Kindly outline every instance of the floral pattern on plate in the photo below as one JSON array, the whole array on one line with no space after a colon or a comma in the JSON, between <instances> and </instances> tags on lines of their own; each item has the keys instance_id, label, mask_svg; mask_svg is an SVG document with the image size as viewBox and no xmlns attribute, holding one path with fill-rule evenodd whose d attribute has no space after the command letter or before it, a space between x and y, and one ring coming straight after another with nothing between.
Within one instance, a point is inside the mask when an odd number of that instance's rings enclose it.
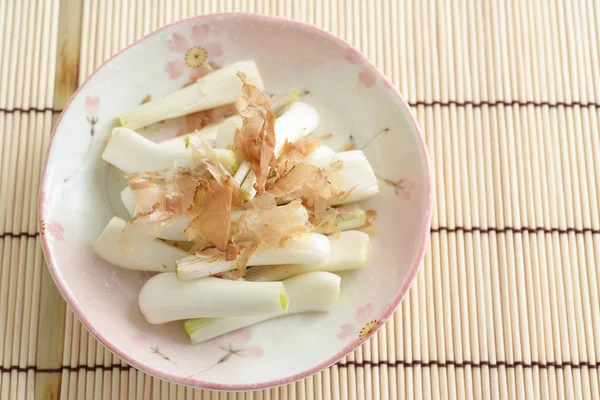
<instances>
[{"instance_id":1,"label":"floral pattern on plate","mask_svg":"<svg viewBox=\"0 0 600 400\"><path fill-rule=\"evenodd\" d=\"M189 38L183 35L178 33L173 34L167 43L169 50L178 56L166 64L164 70L168 73L171 80L177 79L187 72L190 74L190 80L195 80L198 74L202 73L202 68L207 63L220 57L223 53L222 47L221 43L207 40L210 35L210 29L208 25L204 24L199 24L191 27Z\"/></svg>"},{"instance_id":2,"label":"floral pattern on plate","mask_svg":"<svg viewBox=\"0 0 600 400\"><path fill-rule=\"evenodd\" d=\"M370 65L366 65L359 71L358 76L358 80L361 84L367 88L373 87L377 80L377 74L375 70ZM352 49L349 49L346 54L345 60L354 65L359 65L363 64L363 61L361 55Z\"/></svg>"},{"instance_id":3,"label":"floral pattern on plate","mask_svg":"<svg viewBox=\"0 0 600 400\"><path fill-rule=\"evenodd\" d=\"M357 337L359 341L366 339L370 334L377 330L381 324L381 320L376 316L385 314L391 304L386 304L380 308L379 313L375 313L372 303L367 303L366 305L357 309L356 313L355 322L344 324L340 326L340 331L337 335L338 338L345 339L352 337Z\"/></svg>"}]
</instances>

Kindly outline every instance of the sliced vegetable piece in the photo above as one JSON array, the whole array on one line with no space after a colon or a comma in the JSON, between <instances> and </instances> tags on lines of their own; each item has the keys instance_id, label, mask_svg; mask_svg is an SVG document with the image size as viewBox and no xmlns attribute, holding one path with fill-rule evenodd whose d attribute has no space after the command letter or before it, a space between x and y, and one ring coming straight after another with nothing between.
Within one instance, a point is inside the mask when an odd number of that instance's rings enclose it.
<instances>
[{"instance_id":1,"label":"sliced vegetable piece","mask_svg":"<svg viewBox=\"0 0 600 400\"><path fill-rule=\"evenodd\" d=\"M215 147L223 149L233 149L233 143L236 130L242 126L242 120L240 116L236 115L227 120L219 127L215 141Z\"/></svg>"},{"instance_id":2,"label":"sliced vegetable piece","mask_svg":"<svg viewBox=\"0 0 600 400\"><path fill-rule=\"evenodd\" d=\"M330 156L332 156L336 153L332 149L324 145L320 145L317 149L313 154L311 158L311 160L315 160L320 158Z\"/></svg>"},{"instance_id":3,"label":"sliced vegetable piece","mask_svg":"<svg viewBox=\"0 0 600 400\"><path fill-rule=\"evenodd\" d=\"M137 246L125 253L118 247L122 232L127 222L117 217L113 217L93 245L94 252L102 259L112 264L123 268L135 270L156 271L162 272L174 270L177 260L187 256L187 252L167 244L158 239L150 240L152 241L145 240Z\"/></svg>"},{"instance_id":4,"label":"sliced vegetable piece","mask_svg":"<svg viewBox=\"0 0 600 400\"><path fill-rule=\"evenodd\" d=\"M127 211L131 217L134 217L137 211L137 207L136 202L131 189L128 185L120 192L120 196L123 204Z\"/></svg>"},{"instance_id":5,"label":"sliced vegetable piece","mask_svg":"<svg viewBox=\"0 0 600 400\"><path fill-rule=\"evenodd\" d=\"M283 281L289 301L289 307L286 313L279 313L250 316L219 318L203 318L187 320L184 325L193 345L238 329L256 324L263 321L281 316L311 311L322 312L328 311L336 302L339 296L341 279L337 275L325 272L310 272Z\"/></svg>"},{"instance_id":6,"label":"sliced vegetable piece","mask_svg":"<svg viewBox=\"0 0 600 400\"><path fill-rule=\"evenodd\" d=\"M231 149L236 128L241 126L242 121L239 115L234 115L218 123L209 125L195 132L180 136L160 142L161 146L178 149L193 144L197 147L200 147L198 138L204 139L215 148L220 149ZM278 117L285 108L297 101L299 99L299 95L297 91L293 89L282 94L274 96L269 100L274 114Z\"/></svg>"},{"instance_id":7,"label":"sliced vegetable piece","mask_svg":"<svg viewBox=\"0 0 600 400\"><path fill-rule=\"evenodd\" d=\"M241 91L242 84L237 76L238 71L244 72L248 83L256 86L262 90L263 84L255 61L242 61L224 67L204 76L194 83L186 87L170 93L163 97L143 104L134 111L118 117L119 125L132 129L138 129L159 121L217 107L235 102Z\"/></svg>"},{"instance_id":8,"label":"sliced vegetable piece","mask_svg":"<svg viewBox=\"0 0 600 400\"><path fill-rule=\"evenodd\" d=\"M189 241L185 235L184 232L188 227L190 223L190 217L185 213L182 214L174 215L169 218L160 231L158 237L162 239L177 241ZM125 207L132 218L135 216L136 210L136 204L129 186L126 186L121 192L121 198ZM233 210L231 216L232 229L231 236L232 236L237 232L235 227L243 211L241 210ZM298 211L307 222L308 220L308 213L305 207L301 207ZM241 242L250 239L240 234L237 239ZM315 232L319 233L325 233L324 229Z\"/></svg>"},{"instance_id":9,"label":"sliced vegetable piece","mask_svg":"<svg viewBox=\"0 0 600 400\"><path fill-rule=\"evenodd\" d=\"M276 116L280 116L288 107L296 102L300 99L300 93L295 89L291 89L281 93L277 94L269 98L269 103L273 112Z\"/></svg>"},{"instance_id":10,"label":"sliced vegetable piece","mask_svg":"<svg viewBox=\"0 0 600 400\"><path fill-rule=\"evenodd\" d=\"M349 205L347 206L343 206L336 208L337 215L333 223L336 231L346 231L361 228L367 223L367 215L365 210L358 205ZM322 226L312 230L315 232L325 234L334 233L329 230L327 226Z\"/></svg>"},{"instance_id":11,"label":"sliced vegetable piece","mask_svg":"<svg viewBox=\"0 0 600 400\"><path fill-rule=\"evenodd\" d=\"M371 166L364 154L361 150L352 150L312 160L311 163L324 171L330 181L340 189L347 193L345 196L327 201L331 205L349 203L366 199L379 193L379 189L377 179Z\"/></svg>"},{"instance_id":12,"label":"sliced vegetable piece","mask_svg":"<svg viewBox=\"0 0 600 400\"><path fill-rule=\"evenodd\" d=\"M118 127L113 129L111 136L101 158L129 174L142 171L153 171L170 168L175 165L180 166L190 166L192 162L191 149L182 148L177 150L169 148L165 148L149 140L130 129ZM217 155L219 160L229 173L233 173L237 168L236 158L234 152L230 150L220 149L213 150ZM199 153L204 154L200 148Z\"/></svg>"},{"instance_id":13,"label":"sliced vegetable piece","mask_svg":"<svg viewBox=\"0 0 600 400\"><path fill-rule=\"evenodd\" d=\"M186 214L177 214L179 215L174 215L168 219L159 233L158 238L175 241L187 241L187 239L183 232L189 227L190 219ZM131 190L129 186L127 186L120 193L123 204L132 218L135 216L137 208L136 203Z\"/></svg>"},{"instance_id":14,"label":"sliced vegetable piece","mask_svg":"<svg viewBox=\"0 0 600 400\"><path fill-rule=\"evenodd\" d=\"M247 161L243 161L240 165L234 176L234 179L237 183L241 185L250 171L251 171L251 163ZM241 196L245 199L243 200L249 201L246 197L248 196L241 192Z\"/></svg>"},{"instance_id":15,"label":"sliced vegetable piece","mask_svg":"<svg viewBox=\"0 0 600 400\"><path fill-rule=\"evenodd\" d=\"M197 147L201 147L199 138L203 139L208 143L215 148L219 148L216 144L217 134L225 122L238 117L234 116L226 119L226 120L219 123L209 125L199 130L189 134L175 137L161 142L158 144L162 147L177 150L188 148L192 144Z\"/></svg>"},{"instance_id":16,"label":"sliced vegetable piece","mask_svg":"<svg viewBox=\"0 0 600 400\"><path fill-rule=\"evenodd\" d=\"M138 300L141 311L150 324L159 324L182 319L213 317L237 317L285 312L288 308L288 299L283 282L256 282L236 281L211 277L190 281L180 281L174 273L163 273L150 278L141 289Z\"/></svg>"},{"instance_id":17,"label":"sliced vegetable piece","mask_svg":"<svg viewBox=\"0 0 600 400\"><path fill-rule=\"evenodd\" d=\"M328 263L320 266L316 265L288 265L262 266L249 268L244 278L249 281L276 281L313 271L320 271L335 272L358 269L363 267L367 263L371 247L370 237L366 233L359 231L346 231L328 237L331 251Z\"/></svg>"},{"instance_id":18,"label":"sliced vegetable piece","mask_svg":"<svg viewBox=\"0 0 600 400\"><path fill-rule=\"evenodd\" d=\"M275 122L275 127L276 143L274 151L276 159L280 156L286 141L292 143L297 140L308 135L314 131L319 124L319 116L317 111L307 103L299 101L291 105ZM256 194L254 186L256 182L256 175L251 170L246 177L241 187L241 195L247 201L253 199Z\"/></svg>"},{"instance_id":19,"label":"sliced vegetable piece","mask_svg":"<svg viewBox=\"0 0 600 400\"><path fill-rule=\"evenodd\" d=\"M319 115L315 108L305 102L299 101L290 106L277 120L275 126L276 140L276 144L274 152L276 157L280 156L286 141L293 143L297 140L308 135L314 131L319 124L320 120Z\"/></svg>"},{"instance_id":20,"label":"sliced vegetable piece","mask_svg":"<svg viewBox=\"0 0 600 400\"><path fill-rule=\"evenodd\" d=\"M296 237L292 238L285 242L282 247L272 248L259 247L253 255L248 260L248 266L265 265L290 264L299 264L322 265L328 262L330 251L330 246L329 241L326 236L315 233L309 233ZM178 278L182 280L196 279L229 271L236 269L237 265L235 260L228 261L222 258L214 260L199 256L193 255L178 261L176 270Z\"/></svg>"}]
</instances>

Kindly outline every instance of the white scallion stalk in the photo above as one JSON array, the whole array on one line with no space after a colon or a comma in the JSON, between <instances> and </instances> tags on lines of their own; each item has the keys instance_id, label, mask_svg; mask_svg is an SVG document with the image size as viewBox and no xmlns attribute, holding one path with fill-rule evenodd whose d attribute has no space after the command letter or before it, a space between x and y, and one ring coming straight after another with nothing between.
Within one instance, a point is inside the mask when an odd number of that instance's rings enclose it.
<instances>
[{"instance_id":1,"label":"white scallion stalk","mask_svg":"<svg viewBox=\"0 0 600 400\"><path fill-rule=\"evenodd\" d=\"M249 268L244 278L249 281L276 281L313 271L320 271L335 272L358 269L363 267L367 262L369 257L371 246L370 237L366 233L359 231L346 231L336 235L329 236L330 247L331 251L329 260L327 264L321 266L315 265L290 265L262 266Z\"/></svg>"},{"instance_id":2,"label":"white scallion stalk","mask_svg":"<svg viewBox=\"0 0 600 400\"><path fill-rule=\"evenodd\" d=\"M155 276L148 280L141 289L138 300L141 311L150 324L159 324L179 320L194 318L221 317L236 317L285 312L288 308L288 299L283 282L248 282L239 280L235 281L210 277L191 281L180 281L174 273L163 273Z\"/></svg>"},{"instance_id":3,"label":"white scallion stalk","mask_svg":"<svg viewBox=\"0 0 600 400\"><path fill-rule=\"evenodd\" d=\"M247 161L243 161L240 165L234 176L234 180L240 185L241 185L251 169L251 163ZM243 198L243 193L242 196Z\"/></svg>"},{"instance_id":4,"label":"white scallion stalk","mask_svg":"<svg viewBox=\"0 0 600 400\"><path fill-rule=\"evenodd\" d=\"M177 241L188 241L184 233L184 232L189 226L190 220L187 214L183 213L184 214L175 215L169 218L163 228L159 233L158 237L162 239ZM124 205L131 217L135 216L137 207L131 190L129 186L126 186L121 192L121 198ZM243 210L233 210L231 214L231 223L235 224L243 213ZM298 212L308 223L308 211L303 207L299 207ZM250 240L247 237L245 240L243 235L237 239L240 241ZM324 230L321 230L316 233L324 233ZM236 232L232 231L231 236ZM347 228L351 230L355 228Z\"/></svg>"},{"instance_id":5,"label":"white scallion stalk","mask_svg":"<svg viewBox=\"0 0 600 400\"><path fill-rule=\"evenodd\" d=\"M236 120L241 122L238 116L232 116L219 123L212 124L205 127L192 133L172 138L158 143L161 147L178 150L188 148L190 144L192 144L199 148L201 147L200 140L201 138L211 145L214 149L223 149L226 147L222 147L217 144L217 139L219 131L228 125L234 123Z\"/></svg>"},{"instance_id":6,"label":"white scallion stalk","mask_svg":"<svg viewBox=\"0 0 600 400\"><path fill-rule=\"evenodd\" d=\"M232 231L231 236L237 233L236 239L238 243L249 241L253 239L250 233L246 234L243 232ZM308 210L304 206L300 206L294 213L299 216L304 220L305 224L308 224L309 216ZM234 211L232 214L232 223L236 223L240 216L241 216L242 212L238 211ZM233 213L236 212L235 219ZM254 216L254 219L257 220L256 216ZM317 233L324 233L322 232L314 232Z\"/></svg>"},{"instance_id":7,"label":"white scallion stalk","mask_svg":"<svg viewBox=\"0 0 600 400\"><path fill-rule=\"evenodd\" d=\"M166 223L164 227L160 231L158 237L162 239L170 240L175 241L188 241L183 232L189 227L190 220L186 214L179 214L171 217Z\"/></svg>"},{"instance_id":8,"label":"white scallion stalk","mask_svg":"<svg viewBox=\"0 0 600 400\"><path fill-rule=\"evenodd\" d=\"M195 132L169 139L160 143L161 146L178 149L193 144L200 147L199 137L205 140L214 148L219 149L232 149L233 145L235 132L242 124L242 118L238 115L234 115L218 123L212 124L201 129ZM300 99L297 91L292 89L282 94L277 95L270 99L273 112L278 116L289 106ZM247 169L242 178L241 183L247 174Z\"/></svg>"},{"instance_id":9,"label":"white scallion stalk","mask_svg":"<svg viewBox=\"0 0 600 400\"><path fill-rule=\"evenodd\" d=\"M131 173L143 171L152 171L169 168L175 165L180 166L188 166L192 163L191 149L177 149L165 148L151 141L131 130L126 128L117 127L113 129L111 136L101 158L114 165L126 173ZM232 150L218 149L214 150L223 166L230 172L234 172L237 168L236 156ZM198 150L202 153L201 149Z\"/></svg>"},{"instance_id":10,"label":"white scallion stalk","mask_svg":"<svg viewBox=\"0 0 600 400\"><path fill-rule=\"evenodd\" d=\"M322 265L328 262L330 251L330 246L328 238L323 235L315 233L309 233L291 239L285 242L284 247L270 248L259 248L250 258L247 265L250 266L263 265L296 264ZM182 280L187 280L196 279L229 271L236 269L236 261L226 261L222 259L214 260L209 260L194 255L178 261L176 269L177 277Z\"/></svg>"},{"instance_id":11,"label":"white scallion stalk","mask_svg":"<svg viewBox=\"0 0 600 400\"><path fill-rule=\"evenodd\" d=\"M178 214L180 215L175 215L168 219L165 225L159 233L158 237L162 239L177 241L188 241L183 232L189 227L190 220L187 214ZM132 218L136 215L137 206L131 190L129 186L127 186L120 193L123 204Z\"/></svg>"},{"instance_id":12,"label":"white scallion stalk","mask_svg":"<svg viewBox=\"0 0 600 400\"><path fill-rule=\"evenodd\" d=\"M319 115L315 108L305 102L299 101L290 106L281 116L276 119L275 127L276 143L274 151L275 157L278 158L281 154L286 141L291 143L312 133L320 123Z\"/></svg>"},{"instance_id":13,"label":"white scallion stalk","mask_svg":"<svg viewBox=\"0 0 600 400\"><path fill-rule=\"evenodd\" d=\"M289 301L288 312L250 316L219 318L203 318L187 320L184 326L193 344L197 344L232 331L259 323L266 320L286 315L312 311L321 312L326 312L336 303L339 296L341 279L337 275L325 272L310 272L283 281Z\"/></svg>"},{"instance_id":14,"label":"white scallion stalk","mask_svg":"<svg viewBox=\"0 0 600 400\"><path fill-rule=\"evenodd\" d=\"M238 71L243 72L246 76L246 81L262 90L263 84L260 74L254 61L242 61L221 68L201 78L191 85L168 94L163 97L141 105L133 112L118 117L119 125L135 130L159 121L213 108L233 103L241 93L242 83L237 75Z\"/></svg>"},{"instance_id":15,"label":"white scallion stalk","mask_svg":"<svg viewBox=\"0 0 600 400\"><path fill-rule=\"evenodd\" d=\"M248 161L243 161L240 165L239 169L247 171L245 177L244 177L240 186L240 195L242 199L248 202L254 198L256 194L256 190L254 189L254 185L256 182L256 176L251 169L251 163Z\"/></svg>"},{"instance_id":16,"label":"white scallion stalk","mask_svg":"<svg viewBox=\"0 0 600 400\"><path fill-rule=\"evenodd\" d=\"M279 158L283 150L283 147L286 141L291 143L312 133L319 124L319 115L315 108L304 102L298 101L290 106L276 121L275 126L276 145L274 151L275 157ZM244 199L248 201L252 200L256 194L254 187L256 180L256 176L251 170L246 177L241 187L241 194Z\"/></svg>"},{"instance_id":17,"label":"white scallion stalk","mask_svg":"<svg viewBox=\"0 0 600 400\"><path fill-rule=\"evenodd\" d=\"M112 264L126 269L150 271L174 271L177 260L187 256L187 252L167 244L158 239L148 241L144 241L140 248L135 248L125 254L118 246L119 241L122 235L122 231L126 224L125 221L117 217L113 217L102 232L93 245L94 252L102 259Z\"/></svg>"},{"instance_id":18,"label":"white scallion stalk","mask_svg":"<svg viewBox=\"0 0 600 400\"><path fill-rule=\"evenodd\" d=\"M241 188L241 196L244 200L248 201L252 200L252 196L256 194L253 186L256 181L256 178L252 172L252 175L248 176L245 181ZM329 156L333 156L335 153L332 149L324 145L320 145L315 152L310 158L311 161L320 158ZM238 183L246 177L249 173L251 168L251 164L247 161L243 161L240 165L235 177L234 177Z\"/></svg>"},{"instance_id":19,"label":"white scallion stalk","mask_svg":"<svg viewBox=\"0 0 600 400\"><path fill-rule=\"evenodd\" d=\"M370 164L364 154L361 150L352 150L312 160L311 164L321 168L334 184L338 184L340 189L350 194L348 196L330 201L330 205L344 204L359 201L373 196L379 193L379 189L376 177ZM338 170L332 166L337 161L341 161L341 168Z\"/></svg>"},{"instance_id":20,"label":"white scallion stalk","mask_svg":"<svg viewBox=\"0 0 600 400\"><path fill-rule=\"evenodd\" d=\"M340 215L335 219L334 223L337 228L342 231L357 229L365 225L367 221L366 211L357 205L350 205L348 206L343 206L338 208ZM314 230L314 232L325 234L328 234L326 227L319 227Z\"/></svg>"},{"instance_id":21,"label":"white scallion stalk","mask_svg":"<svg viewBox=\"0 0 600 400\"><path fill-rule=\"evenodd\" d=\"M234 140L235 132L242 126L243 122L242 118L236 115L224 121L217 132L215 143L216 148L229 149L233 149Z\"/></svg>"},{"instance_id":22,"label":"white scallion stalk","mask_svg":"<svg viewBox=\"0 0 600 400\"><path fill-rule=\"evenodd\" d=\"M329 156L333 156L335 153L332 149L324 145L320 145L311 157L311 160L315 160L321 158Z\"/></svg>"},{"instance_id":23,"label":"white scallion stalk","mask_svg":"<svg viewBox=\"0 0 600 400\"><path fill-rule=\"evenodd\" d=\"M136 201L133 195L133 193L129 186L126 186L120 193L121 200L125 208L131 217L135 216L137 212L137 206Z\"/></svg>"}]
</instances>

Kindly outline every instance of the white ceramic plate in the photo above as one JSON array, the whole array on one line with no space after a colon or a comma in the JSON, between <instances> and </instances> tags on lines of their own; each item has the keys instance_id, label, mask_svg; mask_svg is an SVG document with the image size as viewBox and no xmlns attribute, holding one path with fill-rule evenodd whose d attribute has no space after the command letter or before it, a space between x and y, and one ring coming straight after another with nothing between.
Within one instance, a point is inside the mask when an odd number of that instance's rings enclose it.
<instances>
[{"instance_id":1,"label":"white ceramic plate","mask_svg":"<svg viewBox=\"0 0 600 400\"><path fill-rule=\"evenodd\" d=\"M278 18L239 13L200 16L175 23L153 33L116 55L94 73L78 90L59 119L53 135L44 171L39 204L43 248L52 275L59 289L80 320L109 349L134 367L161 378L196 387L230 390L258 389L288 383L314 373L336 362L370 336L392 313L411 285L425 250L431 210L431 186L426 149L417 124L406 103L391 84L357 51L341 39L310 25ZM93 253L91 245L113 215L124 213L116 191L125 184L121 174L101 160L100 156L117 115L135 108L149 94L156 98L181 87L196 72L186 64L185 55L194 48L205 49L208 61L223 65L248 58L257 62L269 94L293 88L309 91L303 100L318 108L322 122L316 134L334 133L334 137L323 143L339 151L353 137L357 147L363 149L380 180L381 194L364 204L380 214L376 222L379 233L373 240L373 251L369 265L357 272L342 274L342 291L339 301L330 313L295 315L273 320L197 345L191 345L181 324L151 325L146 323L137 306L137 295L149 274L119 269L104 262ZM160 140L173 136L180 127L194 122L182 118L144 131L151 139Z\"/></svg>"}]
</instances>

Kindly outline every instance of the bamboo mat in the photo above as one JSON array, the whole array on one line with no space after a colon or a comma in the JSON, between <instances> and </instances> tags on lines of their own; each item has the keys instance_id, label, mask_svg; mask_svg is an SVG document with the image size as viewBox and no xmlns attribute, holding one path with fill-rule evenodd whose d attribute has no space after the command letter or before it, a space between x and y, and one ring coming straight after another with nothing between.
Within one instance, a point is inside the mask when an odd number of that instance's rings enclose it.
<instances>
[{"instance_id":1,"label":"bamboo mat","mask_svg":"<svg viewBox=\"0 0 600 400\"><path fill-rule=\"evenodd\" d=\"M312 399L483 398L600 398L600 303L599 298L600 266L600 135L599 131L600 79L600 3L593 0L444 1L352 0L267 1L99 0L0 0L0 261L0 398L79 399ZM136 39L169 22L207 12L234 10L287 16L321 26L359 47L400 89L412 105L426 135L434 172L436 193L430 247L413 288L392 319L366 344L336 365L306 380L268 391L236 394L194 390L163 382L130 368L93 339L63 302L46 269L39 243L36 206L40 170L53 124L71 94L104 60Z\"/></svg>"}]
</instances>

